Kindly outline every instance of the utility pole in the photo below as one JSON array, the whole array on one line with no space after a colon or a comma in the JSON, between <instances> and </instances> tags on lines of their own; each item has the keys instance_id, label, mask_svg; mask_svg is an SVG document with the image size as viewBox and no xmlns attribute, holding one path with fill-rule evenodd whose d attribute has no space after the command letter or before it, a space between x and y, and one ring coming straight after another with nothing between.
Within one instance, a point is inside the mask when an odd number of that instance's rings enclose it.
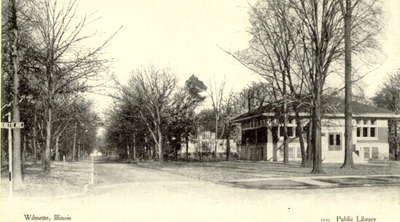
<instances>
[{"instance_id":1,"label":"utility pole","mask_svg":"<svg viewBox=\"0 0 400 222\"><path fill-rule=\"evenodd\" d=\"M12 36L11 56L13 67L13 102L12 104L13 122L18 123L20 122L19 97L19 76L18 72L19 68L18 40L18 28L17 21L16 0L9 0L9 6L10 10L9 13L10 33ZM21 128L13 128L14 135L13 136L14 156L13 154L14 159L13 163L12 168L14 168L13 181L17 187L22 186L22 170L21 147Z\"/></svg>"}]
</instances>

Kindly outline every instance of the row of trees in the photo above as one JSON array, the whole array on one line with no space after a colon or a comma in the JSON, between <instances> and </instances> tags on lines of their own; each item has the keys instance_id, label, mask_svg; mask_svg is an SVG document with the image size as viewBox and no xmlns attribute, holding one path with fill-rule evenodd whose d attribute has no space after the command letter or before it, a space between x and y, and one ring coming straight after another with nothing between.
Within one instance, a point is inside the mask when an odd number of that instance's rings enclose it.
<instances>
[{"instance_id":1,"label":"row of trees","mask_svg":"<svg viewBox=\"0 0 400 222\"><path fill-rule=\"evenodd\" d=\"M208 87L193 74L186 82L183 87L178 87L176 76L168 69L160 69L154 66L149 66L137 69L131 72L130 78L127 84L122 84L116 80L117 92L110 96L114 97L114 107L108 114L106 125L106 147L118 153L120 157L130 159L158 159L162 161L166 158L176 160L179 152L185 153L188 160L188 144L193 138L197 138L199 131L210 131L215 133L214 139L227 139L226 160L230 159L230 142L233 138L237 143L241 133L232 122L233 117L248 111L252 111L270 102L273 93L265 82L254 82L239 92L234 93L225 88L225 82L219 83L211 82ZM215 160L217 156L217 142L214 147L206 155L213 154ZM201 106L208 97L209 108L200 110ZM182 144L186 144L186 150L181 149ZM200 159L203 154L204 150L199 153Z\"/></svg>"},{"instance_id":2,"label":"row of trees","mask_svg":"<svg viewBox=\"0 0 400 222\"><path fill-rule=\"evenodd\" d=\"M193 75L187 80L182 88L177 87L177 79L174 73L167 69L160 69L154 66L147 66L132 71L128 83L124 85L116 81L118 88L118 94L113 96L115 100L114 110L112 110L108 118L106 135L109 147L121 148L127 148L122 152L125 156L135 158L148 158L164 160L164 156L174 155L176 159L182 140L188 143L189 135L196 133L196 126L195 109L203 102L205 98L202 94L207 88L203 82Z\"/></svg>"},{"instance_id":3,"label":"row of trees","mask_svg":"<svg viewBox=\"0 0 400 222\"><path fill-rule=\"evenodd\" d=\"M13 122L25 122L25 129L13 129L14 145L14 173L13 177L16 185L22 184L21 139L25 152L31 152L34 161L41 155L44 170L49 171L51 158L59 159L68 153L74 161L81 145L88 153L90 141L80 132L95 135L98 118L92 110L90 102L83 98L83 93L91 88L91 81L101 72L105 71L107 60L101 58L100 54L109 40L104 41L97 47L89 47L87 43L93 35L86 33L85 29L89 21L87 17L77 17L77 1L73 0L61 3L55 0L32 0L26 1L2 0L2 28L7 31L2 32L2 114L7 113L13 108ZM6 121L3 115L1 121ZM72 143L68 138L74 138Z\"/></svg>"}]
</instances>

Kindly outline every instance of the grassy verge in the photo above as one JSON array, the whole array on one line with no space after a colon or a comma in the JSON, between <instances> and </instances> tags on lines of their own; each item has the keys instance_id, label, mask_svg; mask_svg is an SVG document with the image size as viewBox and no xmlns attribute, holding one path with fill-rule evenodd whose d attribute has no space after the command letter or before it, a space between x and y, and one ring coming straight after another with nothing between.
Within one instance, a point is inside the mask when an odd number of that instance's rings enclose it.
<instances>
[{"instance_id":1,"label":"grassy verge","mask_svg":"<svg viewBox=\"0 0 400 222\"><path fill-rule=\"evenodd\" d=\"M71 163L69 162L53 162L52 164L50 173L46 173L42 170L41 165L37 164L28 163L24 171L24 187L14 191L14 196L29 197L51 197L69 195L81 192L83 191L83 186L88 183L88 178L90 167L88 163L80 162ZM8 191L9 185L7 176L7 172L2 171L1 184L2 196L8 195Z\"/></svg>"}]
</instances>

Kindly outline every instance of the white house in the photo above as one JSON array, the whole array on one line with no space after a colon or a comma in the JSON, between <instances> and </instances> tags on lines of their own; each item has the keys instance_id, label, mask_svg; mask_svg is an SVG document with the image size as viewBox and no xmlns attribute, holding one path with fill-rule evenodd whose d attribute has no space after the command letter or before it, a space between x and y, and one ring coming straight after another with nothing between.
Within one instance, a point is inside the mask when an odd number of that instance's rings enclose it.
<instances>
[{"instance_id":1,"label":"white house","mask_svg":"<svg viewBox=\"0 0 400 222\"><path fill-rule=\"evenodd\" d=\"M355 149L355 153L353 156L354 162L365 162L371 160L381 160L389 158L388 127L388 119L400 119L400 115L397 115L390 111L369 105L353 102L353 142ZM283 160L283 148L281 148L283 143L283 129L282 124L277 124L276 115L272 110L271 106L267 105L258 109L239 116L232 120L240 126L242 136L239 151L239 158L251 160L272 160L273 156L273 146L272 128L277 126L277 134L279 139L276 145L280 148L277 155L279 161ZM334 162L339 163L344 161L344 107L341 101L335 100L337 104L334 111L328 111L323 115L321 124L322 138L322 156L323 162ZM295 131L296 125L294 119L294 114L290 112L287 127L289 142L289 160L301 160L300 144ZM307 124L310 114L304 112L300 114L303 126ZM305 147L307 145L305 138Z\"/></svg>"},{"instance_id":2,"label":"white house","mask_svg":"<svg viewBox=\"0 0 400 222\"><path fill-rule=\"evenodd\" d=\"M199 132L196 138L190 138L189 141L188 152L192 157L198 155L200 155L200 153L205 154L205 155L213 153L215 150L215 142L217 142L217 152L216 152L219 157L221 157L225 155L227 151L227 140L225 139L219 139L215 140L215 132L207 131L203 131ZM229 145L230 147L230 153L233 155L237 154L237 145L236 143L232 138ZM187 155L186 154L186 143L182 143L181 146L181 156Z\"/></svg>"}]
</instances>

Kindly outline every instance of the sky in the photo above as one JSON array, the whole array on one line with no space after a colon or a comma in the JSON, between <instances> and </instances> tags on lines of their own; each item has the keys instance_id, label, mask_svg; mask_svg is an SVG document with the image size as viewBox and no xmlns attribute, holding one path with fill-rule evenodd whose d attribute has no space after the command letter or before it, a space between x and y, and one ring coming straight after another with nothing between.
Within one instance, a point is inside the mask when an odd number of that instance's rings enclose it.
<instances>
[{"instance_id":1,"label":"sky","mask_svg":"<svg viewBox=\"0 0 400 222\"><path fill-rule=\"evenodd\" d=\"M128 1L118 0L79 0L80 11L100 18L90 25L99 33L96 37L101 40L106 38L114 32L121 26L123 26L107 48L105 52L106 56L115 59L110 70L122 83L128 79L130 71L140 66L152 64L161 67L168 67L175 72L182 84L191 74L196 74L207 86L215 78L217 83L225 79L227 83L227 88L237 91L259 77L245 68L221 49L233 51L246 48L250 37L246 31L249 27L248 18L248 0L148 0L132 0ZM362 73L369 73L362 81L362 86L367 96L371 98L385 79L386 74L400 67L400 0L384 0L385 28L380 35L381 52L375 56L374 65L362 67ZM111 99L99 96L92 96L97 105L98 109L105 110L111 103Z\"/></svg>"}]
</instances>

